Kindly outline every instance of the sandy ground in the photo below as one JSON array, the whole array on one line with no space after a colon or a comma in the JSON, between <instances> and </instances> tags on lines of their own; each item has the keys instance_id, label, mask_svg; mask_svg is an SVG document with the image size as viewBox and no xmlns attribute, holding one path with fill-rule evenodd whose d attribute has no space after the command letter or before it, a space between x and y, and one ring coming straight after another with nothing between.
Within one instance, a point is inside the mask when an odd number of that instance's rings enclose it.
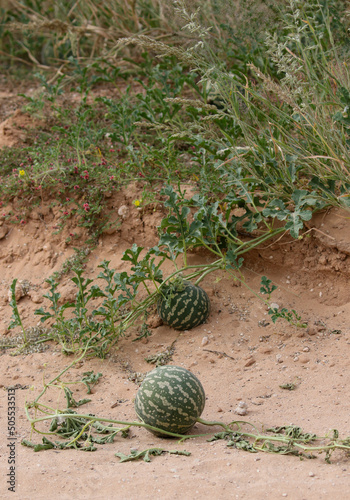
<instances>
[{"instance_id":1,"label":"sandy ground","mask_svg":"<svg viewBox=\"0 0 350 500\"><path fill-rule=\"evenodd\" d=\"M178 332L164 325L151 328L152 334L148 341L130 342L138 335L135 326L107 358L86 360L66 374L66 380L77 380L87 371L102 372L103 376L93 390L90 403L82 407L82 411L110 418L132 421L136 419L133 403L138 386L129 375L149 372L153 367L143 358L164 350L175 342L171 364L188 368L202 381L207 399L202 418L227 422L241 418L234 411L241 400L247 403L249 413L243 418L261 428L293 424L323 436L335 427L344 438L350 434L349 372L350 332L350 222L348 213L336 209L319 215L310 222L309 231L301 241L292 241L286 238L258 249L247 256L243 271L248 285L258 292L262 275L269 277L278 287L271 299L281 307L295 309L308 324L308 329L295 328L282 320L273 325L267 313L266 306L247 289L223 273L209 274L201 284L211 298L212 310L208 322L187 332ZM350 457L338 452L333 454L331 464L326 464L323 454L312 460L263 453L253 454L227 447L225 441L208 442L204 436L179 444L173 440L159 438L142 429L133 427L128 438L116 438L115 443L99 446L96 452L50 450L36 453L20 444L22 438L40 442L39 435L30 436L30 427L24 412L25 400L32 400L41 390L43 381L55 377L71 360L52 342L45 352L14 356L4 351L0 357L1 465L0 498L38 499L57 498L126 499L178 499L229 498L262 500L283 498L312 500L317 499L350 498ZM18 305L25 327L36 326L38 318L32 314L36 308L49 305L41 295L47 291L45 280L73 254L73 246L65 242L72 229L79 232L74 246L83 245L86 234L72 222L59 235L52 234L60 215L60 207L52 207L48 200L34 210L25 225L9 225L0 219L0 338L11 338L8 327L12 311L8 302L8 289L14 277L26 285ZM147 248L157 243L156 229L163 216L161 208L145 212L136 209L132 203L137 197L137 185L115 195L109 199L109 210L115 215L122 204L127 207L127 214L120 227L101 236L98 247L89 255L85 275L94 278L98 273L97 265L104 259L111 260L110 267L123 271L122 253L134 242ZM140 462L119 463L116 452L129 453L131 448L142 450L153 446L190 451L190 456L166 455L154 457L150 463ZM15 386L16 439L9 438L7 430L8 388ZM14 492L8 491L9 457L13 441L15 450L16 483ZM64 277L60 286L63 299L70 300L76 294L69 277ZM190 256L190 264L209 263L212 258L209 254L196 252ZM47 397L53 405L63 406L56 393ZM297 387L294 391L283 390L280 385L295 382ZM193 432L200 434L209 430L198 423ZM75 396L83 398L87 393L81 384ZM3 211L17 208L15 201Z\"/></svg>"}]
</instances>

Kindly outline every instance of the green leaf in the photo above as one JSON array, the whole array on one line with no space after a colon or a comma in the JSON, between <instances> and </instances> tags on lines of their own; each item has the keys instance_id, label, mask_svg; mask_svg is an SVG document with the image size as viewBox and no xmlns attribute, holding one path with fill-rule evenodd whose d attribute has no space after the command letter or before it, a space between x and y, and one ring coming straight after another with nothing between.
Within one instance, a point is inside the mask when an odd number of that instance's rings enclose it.
<instances>
[{"instance_id":1,"label":"green leaf","mask_svg":"<svg viewBox=\"0 0 350 500\"><path fill-rule=\"evenodd\" d=\"M131 450L130 454L126 455L120 452L119 452L114 455L120 459L120 463L131 461L134 461L142 459L146 462L151 462L151 456L159 456L165 453L181 455L189 456L191 453L184 450L179 451L177 450L172 450L168 451L161 448L151 448L139 452L138 450Z\"/></svg>"},{"instance_id":2,"label":"green leaf","mask_svg":"<svg viewBox=\"0 0 350 500\"><path fill-rule=\"evenodd\" d=\"M67 408L78 407L87 403L91 401L91 399L84 399L77 401L73 398L73 394L71 390L69 388L65 387L64 386L64 391L66 398L67 404Z\"/></svg>"},{"instance_id":3,"label":"green leaf","mask_svg":"<svg viewBox=\"0 0 350 500\"><path fill-rule=\"evenodd\" d=\"M285 220L290 212L286 207L284 203L281 199L276 199L271 201L268 205L262 212L265 217L271 217L275 218L276 217L280 220Z\"/></svg>"},{"instance_id":4,"label":"green leaf","mask_svg":"<svg viewBox=\"0 0 350 500\"><path fill-rule=\"evenodd\" d=\"M97 374L94 374L94 371L88 371L90 372L85 372L83 373L83 377L81 381L87 388L87 393L90 394L91 392L91 386L93 387L94 385L98 383L99 379L102 377L102 373L98 372Z\"/></svg>"},{"instance_id":5,"label":"green leaf","mask_svg":"<svg viewBox=\"0 0 350 500\"><path fill-rule=\"evenodd\" d=\"M133 264L136 265L140 254L144 248L145 247L140 247L134 243L131 249L127 249L124 253L121 259L121 260L125 261L129 261Z\"/></svg>"}]
</instances>

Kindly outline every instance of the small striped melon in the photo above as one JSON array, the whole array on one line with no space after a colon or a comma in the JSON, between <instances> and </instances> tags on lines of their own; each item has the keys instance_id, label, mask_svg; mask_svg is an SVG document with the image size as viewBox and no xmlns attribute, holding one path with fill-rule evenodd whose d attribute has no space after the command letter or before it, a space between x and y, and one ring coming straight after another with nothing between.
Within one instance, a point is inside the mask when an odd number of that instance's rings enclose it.
<instances>
[{"instance_id":1,"label":"small striped melon","mask_svg":"<svg viewBox=\"0 0 350 500\"><path fill-rule=\"evenodd\" d=\"M178 330L188 330L197 326L205 322L210 314L210 301L208 295L201 287L197 286L186 280L182 280L178 285L165 288L157 304L158 313L164 323Z\"/></svg>"},{"instance_id":2,"label":"small striped melon","mask_svg":"<svg viewBox=\"0 0 350 500\"><path fill-rule=\"evenodd\" d=\"M189 371L181 367L173 366L162 366L155 369L148 374L142 383L136 395L135 404L135 411L140 420L149 425L170 432L178 434L184 434L194 425L198 417L202 414L205 404L205 394L201 383L198 378ZM158 435L167 436L161 433L150 431Z\"/></svg>"}]
</instances>

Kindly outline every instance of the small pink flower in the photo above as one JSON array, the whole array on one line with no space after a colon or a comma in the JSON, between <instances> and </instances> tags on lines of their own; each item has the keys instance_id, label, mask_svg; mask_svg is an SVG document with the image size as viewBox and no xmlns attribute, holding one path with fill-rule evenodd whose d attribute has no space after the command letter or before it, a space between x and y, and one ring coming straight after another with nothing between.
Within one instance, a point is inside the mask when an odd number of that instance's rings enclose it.
<instances>
[{"instance_id":1,"label":"small pink flower","mask_svg":"<svg viewBox=\"0 0 350 500\"><path fill-rule=\"evenodd\" d=\"M74 190L79 189L79 187L80 186L76 185L74 186Z\"/></svg>"},{"instance_id":2,"label":"small pink flower","mask_svg":"<svg viewBox=\"0 0 350 500\"><path fill-rule=\"evenodd\" d=\"M84 210L88 212L90 209L89 203L84 203L83 206Z\"/></svg>"}]
</instances>

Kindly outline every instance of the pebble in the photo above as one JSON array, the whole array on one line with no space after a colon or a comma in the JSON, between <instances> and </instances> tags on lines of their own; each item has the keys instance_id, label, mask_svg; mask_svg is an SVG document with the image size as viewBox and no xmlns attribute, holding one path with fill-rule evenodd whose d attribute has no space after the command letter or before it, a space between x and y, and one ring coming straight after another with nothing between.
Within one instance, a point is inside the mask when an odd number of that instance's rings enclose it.
<instances>
[{"instance_id":1,"label":"pebble","mask_svg":"<svg viewBox=\"0 0 350 500\"><path fill-rule=\"evenodd\" d=\"M39 293L34 291L30 291L28 295L30 296L32 302L38 304L43 302L43 296Z\"/></svg>"},{"instance_id":2,"label":"pebble","mask_svg":"<svg viewBox=\"0 0 350 500\"><path fill-rule=\"evenodd\" d=\"M273 348L268 346L262 346L259 348L259 352L263 354L269 354L273 352Z\"/></svg>"},{"instance_id":3,"label":"pebble","mask_svg":"<svg viewBox=\"0 0 350 500\"><path fill-rule=\"evenodd\" d=\"M315 327L317 326L312 325L307 329L307 333L311 336L316 335L318 332L317 328Z\"/></svg>"},{"instance_id":4,"label":"pebble","mask_svg":"<svg viewBox=\"0 0 350 500\"><path fill-rule=\"evenodd\" d=\"M310 358L308 356L304 355L300 355L299 358L300 363L305 364L309 362L310 360Z\"/></svg>"},{"instance_id":5,"label":"pebble","mask_svg":"<svg viewBox=\"0 0 350 500\"><path fill-rule=\"evenodd\" d=\"M256 361L252 356L245 364L244 367L248 367L253 365Z\"/></svg>"},{"instance_id":6,"label":"pebble","mask_svg":"<svg viewBox=\"0 0 350 500\"><path fill-rule=\"evenodd\" d=\"M315 475L315 473L311 471L310 473L309 471L309 476L312 477L316 476Z\"/></svg>"},{"instance_id":7,"label":"pebble","mask_svg":"<svg viewBox=\"0 0 350 500\"><path fill-rule=\"evenodd\" d=\"M204 346L208 344L209 342L209 340L207 336L203 337L203 338L201 342L201 345Z\"/></svg>"},{"instance_id":8,"label":"pebble","mask_svg":"<svg viewBox=\"0 0 350 500\"><path fill-rule=\"evenodd\" d=\"M310 348L308 347L304 347L303 350L303 352L309 352L310 350Z\"/></svg>"},{"instance_id":9,"label":"pebble","mask_svg":"<svg viewBox=\"0 0 350 500\"><path fill-rule=\"evenodd\" d=\"M16 283L15 290L15 297L16 301L20 300L24 295L23 289L22 288L20 284L21 283ZM10 289L8 292L8 301L10 302L12 299L12 292Z\"/></svg>"},{"instance_id":10,"label":"pebble","mask_svg":"<svg viewBox=\"0 0 350 500\"><path fill-rule=\"evenodd\" d=\"M247 405L244 401L240 401L237 407L234 411L234 413L238 414L238 415L242 416L246 415L248 411L247 409Z\"/></svg>"},{"instance_id":11,"label":"pebble","mask_svg":"<svg viewBox=\"0 0 350 500\"><path fill-rule=\"evenodd\" d=\"M118 215L124 219L128 216L129 212L129 208L125 205L121 205L118 210Z\"/></svg>"}]
</instances>

